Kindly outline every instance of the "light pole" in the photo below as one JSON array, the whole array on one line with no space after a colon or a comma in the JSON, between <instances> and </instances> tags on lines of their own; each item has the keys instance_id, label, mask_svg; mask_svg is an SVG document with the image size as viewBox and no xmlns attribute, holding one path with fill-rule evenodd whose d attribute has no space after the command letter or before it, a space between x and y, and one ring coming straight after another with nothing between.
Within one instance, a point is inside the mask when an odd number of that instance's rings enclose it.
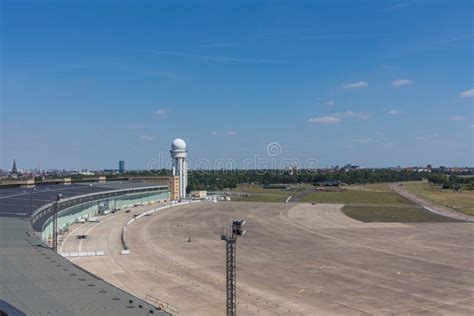
<instances>
[{"instance_id":1,"label":"light pole","mask_svg":"<svg viewBox=\"0 0 474 316\"><path fill-rule=\"evenodd\" d=\"M57 252L58 248L58 216L59 206L59 202L62 197L62 194L57 194L57 198L55 202L54 208L53 221L53 241L52 250L56 252Z\"/></svg>"},{"instance_id":2,"label":"light pole","mask_svg":"<svg viewBox=\"0 0 474 316\"><path fill-rule=\"evenodd\" d=\"M233 220L231 230L223 227L221 235L221 240L226 241L226 316L236 316L236 244L237 236L243 236L246 232L243 228L247 221L241 219Z\"/></svg>"},{"instance_id":3,"label":"light pole","mask_svg":"<svg viewBox=\"0 0 474 316\"><path fill-rule=\"evenodd\" d=\"M31 211L33 211L33 194L36 190L36 186L33 186L30 192L30 197L31 207Z\"/></svg>"}]
</instances>

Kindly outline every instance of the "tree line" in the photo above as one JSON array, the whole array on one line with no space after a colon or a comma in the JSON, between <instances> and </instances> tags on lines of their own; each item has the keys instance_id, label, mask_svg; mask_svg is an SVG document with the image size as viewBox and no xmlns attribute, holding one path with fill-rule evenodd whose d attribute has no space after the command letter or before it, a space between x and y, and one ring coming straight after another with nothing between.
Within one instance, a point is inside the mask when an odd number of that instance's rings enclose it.
<instances>
[{"instance_id":1,"label":"tree line","mask_svg":"<svg viewBox=\"0 0 474 316\"><path fill-rule=\"evenodd\" d=\"M437 174L430 174L427 176L428 182L439 185L442 189L452 189L457 191L464 190L474 190L474 176L464 176L444 174L439 173Z\"/></svg>"}]
</instances>

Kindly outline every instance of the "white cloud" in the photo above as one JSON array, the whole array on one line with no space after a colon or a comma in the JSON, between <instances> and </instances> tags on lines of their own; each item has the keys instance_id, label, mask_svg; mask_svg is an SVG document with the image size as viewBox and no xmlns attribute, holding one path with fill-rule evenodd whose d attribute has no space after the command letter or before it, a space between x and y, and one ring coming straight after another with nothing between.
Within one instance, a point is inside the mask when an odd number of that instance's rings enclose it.
<instances>
[{"instance_id":1,"label":"white cloud","mask_svg":"<svg viewBox=\"0 0 474 316\"><path fill-rule=\"evenodd\" d=\"M205 48L221 48L236 47L240 46L240 43L234 42L218 42L214 43L209 43L200 45L200 47Z\"/></svg>"},{"instance_id":2,"label":"white cloud","mask_svg":"<svg viewBox=\"0 0 474 316\"><path fill-rule=\"evenodd\" d=\"M394 116L400 115L401 113L401 111L393 109L391 111L390 109L387 113L387 114Z\"/></svg>"},{"instance_id":3,"label":"white cloud","mask_svg":"<svg viewBox=\"0 0 474 316\"><path fill-rule=\"evenodd\" d=\"M462 98L465 98L474 97L474 88L472 88L467 90L466 90L462 92L461 92L459 96Z\"/></svg>"},{"instance_id":4,"label":"white cloud","mask_svg":"<svg viewBox=\"0 0 474 316\"><path fill-rule=\"evenodd\" d=\"M334 113L330 115L337 117L350 118L362 120L366 120L369 119L369 115L365 113L361 113L353 112L349 110L349 111Z\"/></svg>"},{"instance_id":5,"label":"white cloud","mask_svg":"<svg viewBox=\"0 0 474 316\"><path fill-rule=\"evenodd\" d=\"M371 138L361 138L357 139L352 139L353 142L360 143L371 143L376 142L376 140Z\"/></svg>"},{"instance_id":6,"label":"white cloud","mask_svg":"<svg viewBox=\"0 0 474 316\"><path fill-rule=\"evenodd\" d=\"M164 117L166 117L170 112L171 114L171 110L166 108L161 108L157 110L156 109L155 114L163 118Z\"/></svg>"},{"instance_id":7,"label":"white cloud","mask_svg":"<svg viewBox=\"0 0 474 316\"><path fill-rule=\"evenodd\" d=\"M224 133L227 135L230 136L236 136L240 134L236 131L228 131Z\"/></svg>"},{"instance_id":8,"label":"white cloud","mask_svg":"<svg viewBox=\"0 0 474 316\"><path fill-rule=\"evenodd\" d=\"M360 81L358 82L346 84L344 84L341 86L345 89L357 89L364 88L368 86L368 83L363 81Z\"/></svg>"},{"instance_id":9,"label":"white cloud","mask_svg":"<svg viewBox=\"0 0 474 316\"><path fill-rule=\"evenodd\" d=\"M396 10L405 8L410 6L415 2L413 1L400 1L396 3L389 7L387 8L390 10Z\"/></svg>"},{"instance_id":10,"label":"white cloud","mask_svg":"<svg viewBox=\"0 0 474 316\"><path fill-rule=\"evenodd\" d=\"M246 58L234 57L218 56L202 55L190 53L173 51L151 50L141 50L144 52L166 56L185 58L190 59L207 61L214 62L233 62L238 63L242 62L261 63L277 63L282 62L279 60L263 58Z\"/></svg>"},{"instance_id":11,"label":"white cloud","mask_svg":"<svg viewBox=\"0 0 474 316\"><path fill-rule=\"evenodd\" d=\"M469 118L464 116L453 116L448 119L451 121L465 121L469 120Z\"/></svg>"},{"instance_id":12,"label":"white cloud","mask_svg":"<svg viewBox=\"0 0 474 316\"><path fill-rule=\"evenodd\" d=\"M408 79L400 79L392 81L392 85L395 87L400 87L410 85L414 82L413 81Z\"/></svg>"},{"instance_id":13,"label":"white cloud","mask_svg":"<svg viewBox=\"0 0 474 316\"><path fill-rule=\"evenodd\" d=\"M335 106L336 104L337 103L333 100L330 100L326 102L325 101L325 105L330 106Z\"/></svg>"},{"instance_id":14,"label":"white cloud","mask_svg":"<svg viewBox=\"0 0 474 316\"><path fill-rule=\"evenodd\" d=\"M144 125L138 124L130 124L132 125L128 125L127 128L130 130L142 130L146 127Z\"/></svg>"},{"instance_id":15,"label":"white cloud","mask_svg":"<svg viewBox=\"0 0 474 316\"><path fill-rule=\"evenodd\" d=\"M429 134L418 136L415 138L416 140L425 141L433 141L439 139L441 136L441 134L437 132L433 132L435 133Z\"/></svg>"},{"instance_id":16,"label":"white cloud","mask_svg":"<svg viewBox=\"0 0 474 316\"><path fill-rule=\"evenodd\" d=\"M341 120L341 119L337 117L333 116L325 116L321 117L317 117L311 118L308 120L308 122L318 124L336 124L342 121Z\"/></svg>"},{"instance_id":17,"label":"white cloud","mask_svg":"<svg viewBox=\"0 0 474 316\"><path fill-rule=\"evenodd\" d=\"M365 120L369 119L369 115L365 113L359 113L350 111L347 111L343 112L333 113L327 116L315 117L309 119L308 122L312 123L321 124L336 124L341 122L346 118L360 120Z\"/></svg>"},{"instance_id":18,"label":"white cloud","mask_svg":"<svg viewBox=\"0 0 474 316\"><path fill-rule=\"evenodd\" d=\"M157 137L150 135L140 135L139 138L141 140L147 141L151 141L155 139Z\"/></svg>"}]
</instances>

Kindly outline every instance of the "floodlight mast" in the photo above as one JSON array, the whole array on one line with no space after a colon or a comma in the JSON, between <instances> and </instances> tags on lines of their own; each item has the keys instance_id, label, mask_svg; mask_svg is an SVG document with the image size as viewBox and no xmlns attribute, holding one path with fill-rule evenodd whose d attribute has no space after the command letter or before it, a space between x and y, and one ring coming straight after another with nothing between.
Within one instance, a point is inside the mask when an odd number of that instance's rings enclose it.
<instances>
[{"instance_id":1,"label":"floodlight mast","mask_svg":"<svg viewBox=\"0 0 474 316\"><path fill-rule=\"evenodd\" d=\"M223 227L221 235L221 240L226 241L226 316L236 316L236 271L236 244L237 236L242 236L247 232L242 228L246 224L245 220L238 219L233 221L231 231Z\"/></svg>"},{"instance_id":2,"label":"floodlight mast","mask_svg":"<svg viewBox=\"0 0 474 316\"><path fill-rule=\"evenodd\" d=\"M62 194L57 194L57 196L54 206L53 213L54 211L53 218L53 239L52 250L56 252L58 251L58 227L57 229L58 224L58 220L59 202L62 198Z\"/></svg>"}]
</instances>

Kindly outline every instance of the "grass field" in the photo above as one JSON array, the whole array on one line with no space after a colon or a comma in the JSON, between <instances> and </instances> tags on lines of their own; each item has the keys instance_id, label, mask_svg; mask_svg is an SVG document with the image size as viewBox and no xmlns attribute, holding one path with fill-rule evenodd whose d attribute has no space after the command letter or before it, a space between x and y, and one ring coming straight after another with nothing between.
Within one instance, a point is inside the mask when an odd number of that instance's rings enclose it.
<instances>
[{"instance_id":1,"label":"grass field","mask_svg":"<svg viewBox=\"0 0 474 316\"><path fill-rule=\"evenodd\" d=\"M397 207L381 205L382 206L361 206L345 205L342 210L344 214L357 220L364 222L394 222L409 223L432 222L457 222L457 220L435 214L428 211L420 207L412 207L408 206L404 207Z\"/></svg>"},{"instance_id":2,"label":"grass field","mask_svg":"<svg viewBox=\"0 0 474 316\"><path fill-rule=\"evenodd\" d=\"M241 185L234 189L232 189L232 191L237 192L260 193L267 194L276 194L289 196L293 193L305 190L314 186L311 185L303 184L299 185L290 185L290 189L275 189L263 188L262 186L258 185Z\"/></svg>"},{"instance_id":3,"label":"grass field","mask_svg":"<svg viewBox=\"0 0 474 316\"><path fill-rule=\"evenodd\" d=\"M375 204L398 205L413 205L413 203L395 193L391 192L387 184L382 183L380 184L355 185L340 187L342 188L329 187L325 188L329 192L312 192L304 193L299 202L310 202L330 203L345 204ZM292 186L291 189L267 189L257 185L244 185L232 190L233 193L247 192L249 196L233 196L231 200L240 201L263 202L284 202L288 196L296 196L307 190L315 191L315 187L310 185L304 185Z\"/></svg>"},{"instance_id":4,"label":"grass field","mask_svg":"<svg viewBox=\"0 0 474 316\"><path fill-rule=\"evenodd\" d=\"M284 203L288 196L289 195L280 195L274 194L276 195L266 194L257 194L259 195L239 196L232 196L232 201L236 201L255 202L267 202L280 203Z\"/></svg>"},{"instance_id":5,"label":"grass field","mask_svg":"<svg viewBox=\"0 0 474 316\"><path fill-rule=\"evenodd\" d=\"M272 189L264 188L258 185L242 185L230 191L235 194L231 197L233 201L258 202L279 202L283 203L290 196L301 190L307 189L310 185L296 185L291 187L291 189ZM248 193L248 196L244 196L234 195L240 193L243 192Z\"/></svg>"},{"instance_id":6,"label":"grass field","mask_svg":"<svg viewBox=\"0 0 474 316\"><path fill-rule=\"evenodd\" d=\"M231 199L235 201L260 202L267 202L284 203L288 196L300 196L299 202L307 202L345 204L342 210L346 215L362 222L395 222L408 223L431 222L454 222L455 220L432 213L416 205L412 202L391 191L387 184L381 183L379 184L369 184L344 186L339 188L331 187L324 188L326 191L319 191L315 192L316 187L308 185L294 186L287 190L283 189L266 189L257 185L251 185L241 186L232 191L234 194ZM245 191L249 196L242 196L234 195Z\"/></svg>"},{"instance_id":7,"label":"grass field","mask_svg":"<svg viewBox=\"0 0 474 316\"><path fill-rule=\"evenodd\" d=\"M447 189L441 189L438 185L433 185L427 182L406 182L402 185L409 191L431 200L436 203L449 207L469 215L474 215L474 191L467 191L457 192L453 190Z\"/></svg>"},{"instance_id":8,"label":"grass field","mask_svg":"<svg viewBox=\"0 0 474 316\"><path fill-rule=\"evenodd\" d=\"M347 204L370 204L393 205L413 205L413 203L397 194L396 193L379 191L373 191L351 190L349 189L341 192L332 191L334 192L312 192L302 198L302 202L336 203Z\"/></svg>"},{"instance_id":9,"label":"grass field","mask_svg":"<svg viewBox=\"0 0 474 316\"><path fill-rule=\"evenodd\" d=\"M388 185L389 184L383 183L373 183L375 184L370 184L354 185L344 186L345 189L353 191L375 192L391 192L391 190Z\"/></svg>"}]
</instances>

